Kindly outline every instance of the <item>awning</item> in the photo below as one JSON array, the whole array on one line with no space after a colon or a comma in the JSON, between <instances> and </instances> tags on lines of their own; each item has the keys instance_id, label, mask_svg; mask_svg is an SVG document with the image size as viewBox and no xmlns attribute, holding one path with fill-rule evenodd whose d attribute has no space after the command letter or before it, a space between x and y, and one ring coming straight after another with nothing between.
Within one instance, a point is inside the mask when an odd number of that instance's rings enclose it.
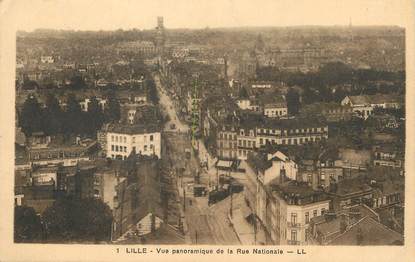
<instances>
[{"instance_id":1,"label":"awning","mask_svg":"<svg viewBox=\"0 0 415 262\"><path fill-rule=\"evenodd\" d=\"M216 167L229 168L231 167L233 162L231 161L219 160L216 165Z\"/></svg>"}]
</instances>

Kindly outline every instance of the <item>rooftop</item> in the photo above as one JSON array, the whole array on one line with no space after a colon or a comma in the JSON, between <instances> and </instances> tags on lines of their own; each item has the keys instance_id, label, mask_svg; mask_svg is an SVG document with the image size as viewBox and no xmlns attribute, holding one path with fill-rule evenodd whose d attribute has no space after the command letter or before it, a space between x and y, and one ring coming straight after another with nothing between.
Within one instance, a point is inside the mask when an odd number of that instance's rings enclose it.
<instances>
[{"instance_id":1,"label":"rooftop","mask_svg":"<svg viewBox=\"0 0 415 262\"><path fill-rule=\"evenodd\" d=\"M131 125L127 124L112 124L108 126L108 132L124 134L130 134L130 135L134 134L138 134L153 133L160 132L160 128L158 124L135 124Z\"/></svg>"},{"instance_id":2,"label":"rooftop","mask_svg":"<svg viewBox=\"0 0 415 262\"><path fill-rule=\"evenodd\" d=\"M325 201L329 201L328 196L322 191L318 191L314 190L309 186L305 183L294 181L287 181L282 184L278 183L273 183L271 180L270 187L273 193L284 199L289 205L305 205L317 202Z\"/></svg>"},{"instance_id":3,"label":"rooftop","mask_svg":"<svg viewBox=\"0 0 415 262\"><path fill-rule=\"evenodd\" d=\"M374 219L370 217L366 216L356 223L349 228L330 242L329 245L363 245L361 246L370 245L403 245L404 241L404 237L399 233L390 229Z\"/></svg>"}]
</instances>

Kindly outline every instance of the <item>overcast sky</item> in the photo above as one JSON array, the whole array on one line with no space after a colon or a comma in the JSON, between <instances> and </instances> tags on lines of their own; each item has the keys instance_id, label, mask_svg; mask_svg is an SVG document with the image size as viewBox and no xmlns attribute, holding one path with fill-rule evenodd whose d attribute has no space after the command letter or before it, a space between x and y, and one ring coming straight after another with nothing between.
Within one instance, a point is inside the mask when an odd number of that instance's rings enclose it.
<instances>
[{"instance_id":1,"label":"overcast sky","mask_svg":"<svg viewBox=\"0 0 415 262\"><path fill-rule=\"evenodd\" d=\"M248 0L135 0L120 0L116 1L104 0L12 0L14 1L4 0L2 4L2 10L17 29L30 31L37 28L71 29L80 30L97 30L130 29L134 28L143 29L155 28L156 16L163 16L166 28L185 28L261 26L329 25L348 25L351 18L353 25L393 25L406 26L409 10L408 0Z\"/></svg>"}]
</instances>

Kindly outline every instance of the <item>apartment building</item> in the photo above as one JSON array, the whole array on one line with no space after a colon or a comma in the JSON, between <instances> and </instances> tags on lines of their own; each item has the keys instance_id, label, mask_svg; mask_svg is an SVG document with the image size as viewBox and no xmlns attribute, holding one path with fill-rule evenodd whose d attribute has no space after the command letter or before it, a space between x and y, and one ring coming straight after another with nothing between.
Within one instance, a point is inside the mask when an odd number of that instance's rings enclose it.
<instances>
[{"instance_id":1,"label":"apartment building","mask_svg":"<svg viewBox=\"0 0 415 262\"><path fill-rule=\"evenodd\" d=\"M146 155L155 155L159 158L161 158L161 132L159 126L155 124L136 124L132 125L124 124L114 124L109 126L106 135L106 156L115 159L126 159L133 151L137 154Z\"/></svg>"},{"instance_id":2,"label":"apartment building","mask_svg":"<svg viewBox=\"0 0 415 262\"><path fill-rule=\"evenodd\" d=\"M315 142L328 138L328 125L323 120L307 118L297 118L295 119L273 119L265 121L262 125L256 128L256 135L258 148L268 144L297 145Z\"/></svg>"},{"instance_id":3,"label":"apartment building","mask_svg":"<svg viewBox=\"0 0 415 262\"><path fill-rule=\"evenodd\" d=\"M311 218L322 216L329 210L329 205L330 201L324 193L320 191L315 191L305 184L298 183L297 181L291 181L275 184L274 181L265 186L266 191L265 200L266 205L264 206L265 216L262 221L266 229L270 243L280 245L305 245L309 241L307 233Z\"/></svg>"}]
</instances>

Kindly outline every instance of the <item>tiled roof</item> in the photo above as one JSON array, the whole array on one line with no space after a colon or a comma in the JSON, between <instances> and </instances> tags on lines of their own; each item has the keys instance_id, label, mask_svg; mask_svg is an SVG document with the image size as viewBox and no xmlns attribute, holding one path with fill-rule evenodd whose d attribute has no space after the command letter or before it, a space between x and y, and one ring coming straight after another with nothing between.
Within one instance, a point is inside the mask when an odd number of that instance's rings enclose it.
<instances>
[{"instance_id":1,"label":"tiled roof","mask_svg":"<svg viewBox=\"0 0 415 262\"><path fill-rule=\"evenodd\" d=\"M363 218L334 239L328 245L390 245L402 245L404 240L403 236L397 232L390 229L369 216ZM361 239L359 244L359 235L361 235Z\"/></svg>"},{"instance_id":2,"label":"tiled roof","mask_svg":"<svg viewBox=\"0 0 415 262\"><path fill-rule=\"evenodd\" d=\"M108 132L118 133L125 134L138 134L151 133L160 132L160 128L159 125L155 124L146 124L148 125L142 124L129 125L127 124L113 124L109 126L108 127Z\"/></svg>"}]
</instances>

